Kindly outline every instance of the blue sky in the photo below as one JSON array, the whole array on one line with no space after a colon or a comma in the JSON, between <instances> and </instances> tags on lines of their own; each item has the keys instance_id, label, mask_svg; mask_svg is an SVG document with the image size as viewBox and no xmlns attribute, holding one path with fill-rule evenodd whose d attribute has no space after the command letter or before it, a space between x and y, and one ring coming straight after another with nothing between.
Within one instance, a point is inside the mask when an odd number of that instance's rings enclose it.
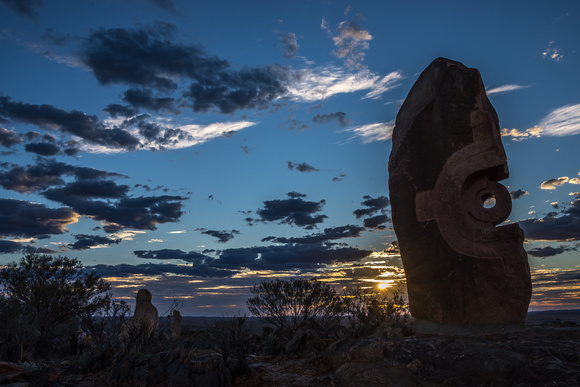
<instances>
[{"instance_id":1,"label":"blue sky","mask_svg":"<svg viewBox=\"0 0 580 387\"><path fill-rule=\"evenodd\" d=\"M580 159L578 151L580 144L580 5L574 1L405 2L275 1L195 2L172 0L77 1L0 0L0 171L0 266L29 252L52 253L75 257L111 281L116 296L130 298L139 287L149 287L161 313L172 298L183 298L185 315L216 315L243 311L250 286L268 277L315 276L334 285L393 286L405 280L389 215L387 160L391 149L390 137L397 111L421 71L438 56L456 60L480 71L490 99L499 116L511 177L503 182L513 195L513 211L507 222L519 222L524 230L534 286L532 309L580 308Z\"/></svg>"}]
</instances>

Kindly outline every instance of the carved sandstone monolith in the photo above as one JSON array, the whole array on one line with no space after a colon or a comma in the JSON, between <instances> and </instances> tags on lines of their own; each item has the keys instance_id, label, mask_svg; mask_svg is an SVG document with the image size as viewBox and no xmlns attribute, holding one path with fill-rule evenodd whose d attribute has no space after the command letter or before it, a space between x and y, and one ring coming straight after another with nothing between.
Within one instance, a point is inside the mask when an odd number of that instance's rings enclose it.
<instances>
[{"instance_id":1,"label":"carved sandstone monolith","mask_svg":"<svg viewBox=\"0 0 580 387\"><path fill-rule=\"evenodd\" d=\"M479 72L454 61L439 57L425 69L410 91L397 116L393 136L393 146L389 161L389 186L393 221L406 274L411 314L416 318L418 331L437 333L481 333L523 327L531 296L531 281L526 252L523 248L524 233L517 224L498 225L506 220L511 211L511 198L506 188L498 182L509 177L505 153L501 140L498 116L487 97Z\"/></svg>"}]
</instances>

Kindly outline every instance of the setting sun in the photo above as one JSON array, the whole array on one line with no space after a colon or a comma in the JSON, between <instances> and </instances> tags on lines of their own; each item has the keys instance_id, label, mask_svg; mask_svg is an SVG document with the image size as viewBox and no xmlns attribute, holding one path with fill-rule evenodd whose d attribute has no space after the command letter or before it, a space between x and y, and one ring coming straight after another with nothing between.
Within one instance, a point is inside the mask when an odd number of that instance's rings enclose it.
<instances>
[{"instance_id":1,"label":"setting sun","mask_svg":"<svg viewBox=\"0 0 580 387\"><path fill-rule=\"evenodd\" d=\"M382 282L378 284L378 288L381 290L382 290L386 289L389 285L389 284Z\"/></svg>"}]
</instances>

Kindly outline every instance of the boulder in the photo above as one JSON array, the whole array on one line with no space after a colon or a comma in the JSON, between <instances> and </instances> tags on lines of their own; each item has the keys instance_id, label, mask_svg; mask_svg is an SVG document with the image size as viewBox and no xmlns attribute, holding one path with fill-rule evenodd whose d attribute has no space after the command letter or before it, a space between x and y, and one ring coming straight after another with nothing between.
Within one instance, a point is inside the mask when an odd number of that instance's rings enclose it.
<instances>
[{"instance_id":1,"label":"boulder","mask_svg":"<svg viewBox=\"0 0 580 387\"><path fill-rule=\"evenodd\" d=\"M152 295L150 291L146 289L140 289L137 294L134 315L126 320L121 330L119 337L122 340L126 339L130 334L131 331L140 330L146 332L150 336L154 336L157 331L159 322L158 311L156 307L152 303Z\"/></svg>"},{"instance_id":2,"label":"boulder","mask_svg":"<svg viewBox=\"0 0 580 387\"><path fill-rule=\"evenodd\" d=\"M406 275L411 315L417 319L417 332L451 334L488 333L523 328L531 296L531 282L527 255L523 247L524 233L517 224L500 225L511 213L511 199L508 191L499 181L508 178L507 158L502 144L498 117L487 97L481 76L477 70L448 59L438 58L425 69L411 89L397 116L393 136L393 145L389 160L389 187L393 222Z\"/></svg>"}]
</instances>

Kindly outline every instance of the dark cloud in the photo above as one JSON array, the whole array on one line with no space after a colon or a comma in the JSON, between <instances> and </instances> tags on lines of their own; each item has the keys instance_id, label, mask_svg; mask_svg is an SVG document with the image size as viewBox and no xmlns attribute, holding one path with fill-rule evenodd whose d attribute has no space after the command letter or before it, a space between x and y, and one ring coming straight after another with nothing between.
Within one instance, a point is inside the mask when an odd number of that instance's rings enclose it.
<instances>
[{"instance_id":1,"label":"dark cloud","mask_svg":"<svg viewBox=\"0 0 580 387\"><path fill-rule=\"evenodd\" d=\"M381 214L363 220L365 221L363 222L365 227L380 230L388 229L387 228L384 224L390 221L391 220L389 216L385 214Z\"/></svg>"},{"instance_id":2,"label":"dark cloud","mask_svg":"<svg viewBox=\"0 0 580 387\"><path fill-rule=\"evenodd\" d=\"M105 231L110 232L115 232L125 228L131 228L141 230L155 230L158 224L177 222L183 213L181 210L183 206L182 201L186 200L186 197L165 195L161 196L141 197L134 198L125 196L126 186L119 186L112 182L107 183L109 190L104 189L100 190L97 186L105 184L101 182L96 185L91 184L78 184L72 183L61 188L51 189L42 193L48 199L62 203L68 206L78 213L90 217L95 220L106 222ZM97 197L117 199L104 201L92 199ZM94 192L84 189L90 187L95 188Z\"/></svg>"},{"instance_id":3,"label":"dark cloud","mask_svg":"<svg viewBox=\"0 0 580 387\"><path fill-rule=\"evenodd\" d=\"M365 216L369 216L374 214L380 211L384 213L390 204L389 199L385 196L380 196L376 198L373 198L369 196L364 196L363 199L365 199L361 204L368 208L358 209L353 212L357 219Z\"/></svg>"},{"instance_id":4,"label":"dark cloud","mask_svg":"<svg viewBox=\"0 0 580 387\"><path fill-rule=\"evenodd\" d=\"M103 123L99 121L97 116L93 116L74 110L68 112L46 104L41 105L29 104L21 102L14 102L8 97L0 97L0 115L8 119L15 121L34 125L45 129L56 130L82 138L90 143L116 148L121 148L133 150L140 144L138 139L131 135L128 131L118 128L107 128Z\"/></svg>"},{"instance_id":5,"label":"dark cloud","mask_svg":"<svg viewBox=\"0 0 580 387\"><path fill-rule=\"evenodd\" d=\"M519 189L515 190L510 191L510 195L513 200L516 200L521 198L529 194L529 193L530 192Z\"/></svg>"},{"instance_id":6,"label":"dark cloud","mask_svg":"<svg viewBox=\"0 0 580 387\"><path fill-rule=\"evenodd\" d=\"M99 180L109 178L127 177L113 172L108 172L86 167L78 167L51 159L39 158L34 165L30 165L24 167L8 163L0 163L0 184L3 188L23 193L28 193L37 192L46 189L51 186L64 184L63 176L72 176L79 180Z\"/></svg>"},{"instance_id":7,"label":"dark cloud","mask_svg":"<svg viewBox=\"0 0 580 387\"><path fill-rule=\"evenodd\" d=\"M284 46L284 51L283 56L288 59L290 59L296 56L299 46L295 33L291 32L285 34L278 32L280 43Z\"/></svg>"},{"instance_id":8,"label":"dark cloud","mask_svg":"<svg viewBox=\"0 0 580 387\"><path fill-rule=\"evenodd\" d=\"M303 173L315 172L319 172L320 170L306 163L299 163L288 161L287 162L287 166L289 170L293 170L295 169Z\"/></svg>"},{"instance_id":9,"label":"dark cloud","mask_svg":"<svg viewBox=\"0 0 580 387\"><path fill-rule=\"evenodd\" d=\"M311 229L319 223L322 223L327 216L315 214L320 211L325 203L325 199L318 202L307 201L302 199L302 194L292 192L287 195L291 198L289 199L264 201L264 208L257 210L256 214L260 217L256 219L247 218L249 224L255 221L264 222L278 222L282 224L290 224Z\"/></svg>"},{"instance_id":10,"label":"dark cloud","mask_svg":"<svg viewBox=\"0 0 580 387\"><path fill-rule=\"evenodd\" d=\"M71 244L65 245L72 250L85 250L93 247L105 245L117 244L121 242L121 239L114 239L104 236L91 235L81 234L77 234L73 236L77 241Z\"/></svg>"},{"instance_id":11,"label":"dark cloud","mask_svg":"<svg viewBox=\"0 0 580 387\"><path fill-rule=\"evenodd\" d=\"M4 128L0 128L0 145L5 146L3 147L9 148L14 145L20 144L22 142L22 138L15 132Z\"/></svg>"},{"instance_id":12,"label":"dark cloud","mask_svg":"<svg viewBox=\"0 0 580 387\"><path fill-rule=\"evenodd\" d=\"M570 203L569 209L563 210L564 216L557 217L558 213L553 212L540 219L529 219L518 222L518 223L524 231L526 239L537 240L567 241L574 240L580 240L580 195Z\"/></svg>"},{"instance_id":13,"label":"dark cloud","mask_svg":"<svg viewBox=\"0 0 580 387\"><path fill-rule=\"evenodd\" d=\"M219 243L225 243L229 241L234 238L236 234L240 234L241 233L237 230L233 230L229 231L225 230L209 230L201 228L202 229L197 229L197 231L201 231L202 234L208 235L217 238Z\"/></svg>"},{"instance_id":14,"label":"dark cloud","mask_svg":"<svg viewBox=\"0 0 580 387\"><path fill-rule=\"evenodd\" d=\"M16 253L20 252L22 248L22 244L20 243L7 240L1 240L0 238L0 253Z\"/></svg>"},{"instance_id":15,"label":"dark cloud","mask_svg":"<svg viewBox=\"0 0 580 387\"><path fill-rule=\"evenodd\" d=\"M38 204L14 199L0 199L0 235L9 236L46 238L50 235L61 234L66 231L66 227L70 224L78 221L80 215L69 208L61 208L55 209L49 208L42 204Z\"/></svg>"},{"instance_id":16,"label":"dark cloud","mask_svg":"<svg viewBox=\"0 0 580 387\"><path fill-rule=\"evenodd\" d=\"M200 276L198 277L230 277L236 273L235 271L217 268L206 265L193 265L193 266L169 264L149 264L131 265L127 264L111 265L105 265L101 264L89 268L94 270L100 275L104 277L126 277L132 275L162 276L167 275Z\"/></svg>"},{"instance_id":17,"label":"dark cloud","mask_svg":"<svg viewBox=\"0 0 580 387\"><path fill-rule=\"evenodd\" d=\"M343 180L346 175L344 174L338 174L340 175L332 178L332 182L338 182Z\"/></svg>"},{"instance_id":18,"label":"dark cloud","mask_svg":"<svg viewBox=\"0 0 580 387\"><path fill-rule=\"evenodd\" d=\"M181 260L186 262L198 264L209 260L210 261L214 259L204 254L195 251L185 252L181 250L177 249L162 249L160 250L139 250L132 252L138 257L144 259L172 260Z\"/></svg>"},{"instance_id":19,"label":"dark cloud","mask_svg":"<svg viewBox=\"0 0 580 387\"><path fill-rule=\"evenodd\" d=\"M553 256L561 254L568 251L574 251L578 248L567 246L561 245L557 247L548 246L538 247L527 251L529 255L536 257L544 258Z\"/></svg>"},{"instance_id":20,"label":"dark cloud","mask_svg":"<svg viewBox=\"0 0 580 387\"><path fill-rule=\"evenodd\" d=\"M361 232L364 231L364 227L352 225L348 225L344 226L340 226L331 228L325 228L323 232L303 237L294 237L290 238L282 237L267 237L262 239L262 241L273 241L277 243L291 244L298 243L303 244L327 242L327 241L340 239L344 238L359 237Z\"/></svg>"},{"instance_id":21,"label":"dark cloud","mask_svg":"<svg viewBox=\"0 0 580 387\"><path fill-rule=\"evenodd\" d=\"M106 106L103 110L109 114L113 117L129 117L133 116L137 114L139 110L132 106L115 104L111 104Z\"/></svg>"},{"instance_id":22,"label":"dark cloud","mask_svg":"<svg viewBox=\"0 0 580 387\"><path fill-rule=\"evenodd\" d=\"M310 243L306 244L296 244L280 246L269 246L231 249L223 250L218 258L212 264L217 267L227 268L234 270L241 270L245 268L252 270L299 270L302 272L311 272L333 263L357 261L371 254L372 251L358 249L351 247L341 247L337 248L321 243Z\"/></svg>"},{"instance_id":23,"label":"dark cloud","mask_svg":"<svg viewBox=\"0 0 580 387\"><path fill-rule=\"evenodd\" d=\"M238 110L255 108L262 109L267 107L271 101L287 93L287 84L290 76L287 68L276 65L259 68L247 68L237 71L230 70L221 72L218 78L211 80L206 79L192 84L185 96L192 100L194 112L204 112L217 108L221 113L229 114Z\"/></svg>"},{"instance_id":24,"label":"dark cloud","mask_svg":"<svg viewBox=\"0 0 580 387\"><path fill-rule=\"evenodd\" d=\"M57 144L53 143L42 142L40 143L30 143L25 145L25 151L33 153L43 156L53 156L59 154L61 150Z\"/></svg>"},{"instance_id":25,"label":"dark cloud","mask_svg":"<svg viewBox=\"0 0 580 387\"><path fill-rule=\"evenodd\" d=\"M0 3L4 5L13 11L21 16L26 17L32 19L36 19L39 15L37 9L44 6L43 0L0 0Z\"/></svg>"},{"instance_id":26,"label":"dark cloud","mask_svg":"<svg viewBox=\"0 0 580 387\"><path fill-rule=\"evenodd\" d=\"M128 104L137 109L142 109L151 110L156 112L167 111L175 113L179 113L174 106L176 99L169 97L159 97L153 94L151 90L139 88L132 88L125 91L123 99Z\"/></svg>"},{"instance_id":27,"label":"dark cloud","mask_svg":"<svg viewBox=\"0 0 580 387\"><path fill-rule=\"evenodd\" d=\"M346 118L346 114L343 112L335 112L337 113L323 114L317 114L313 117L312 122L319 124L324 124L336 121L340 124L339 125L344 127L349 125L352 122Z\"/></svg>"},{"instance_id":28,"label":"dark cloud","mask_svg":"<svg viewBox=\"0 0 580 387\"><path fill-rule=\"evenodd\" d=\"M101 28L92 33L85 41L82 50L82 60L92 71L99 83L104 85L117 83L147 87L151 87L167 91L176 89L177 85L173 79L184 77L203 83L214 82L219 79L219 73L229 66L227 62L214 57L208 57L201 47L190 45L177 44L173 38L175 27L166 23L157 23L156 25L134 29L113 28L109 29Z\"/></svg>"}]
</instances>

